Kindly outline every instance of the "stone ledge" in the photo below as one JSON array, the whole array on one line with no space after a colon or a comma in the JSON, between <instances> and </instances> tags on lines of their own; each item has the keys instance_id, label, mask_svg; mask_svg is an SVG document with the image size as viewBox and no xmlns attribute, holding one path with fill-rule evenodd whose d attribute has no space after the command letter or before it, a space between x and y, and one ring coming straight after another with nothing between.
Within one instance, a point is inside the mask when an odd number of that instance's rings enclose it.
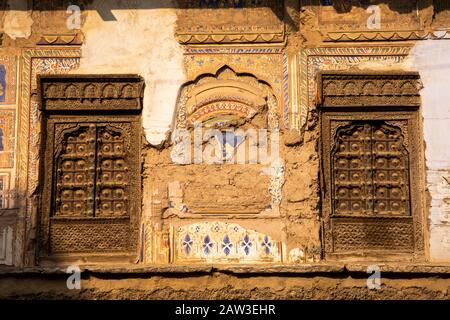
<instances>
[{"instance_id":1,"label":"stone ledge","mask_svg":"<svg viewBox=\"0 0 450 320\"><path fill-rule=\"evenodd\" d=\"M330 264L322 263L324 264L282 265L146 265L118 265L106 267L102 266L84 266L80 268L83 273L110 275L155 274L166 275L175 274L211 274L215 272L240 275L251 274L277 275L286 274L327 274L362 273L367 274L367 267L371 265L378 265L382 273L395 274L439 274L443 275L450 274L450 264L378 264L374 263ZM0 276L29 275L34 275L38 274L47 275L61 275L66 274L66 269L62 267L47 268L39 267L22 268L0 267Z\"/></svg>"}]
</instances>

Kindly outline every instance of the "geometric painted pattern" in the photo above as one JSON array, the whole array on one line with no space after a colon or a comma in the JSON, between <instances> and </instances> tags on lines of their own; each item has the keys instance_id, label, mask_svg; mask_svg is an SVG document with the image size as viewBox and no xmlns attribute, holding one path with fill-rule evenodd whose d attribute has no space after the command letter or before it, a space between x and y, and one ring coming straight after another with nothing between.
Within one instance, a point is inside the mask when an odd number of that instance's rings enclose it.
<instances>
[{"instance_id":1,"label":"geometric painted pattern","mask_svg":"<svg viewBox=\"0 0 450 320\"><path fill-rule=\"evenodd\" d=\"M232 223L216 222L201 222L179 227L176 232L176 248L175 261L220 262L277 262L281 261L280 244L273 240L270 236L251 230L244 229L240 225Z\"/></svg>"},{"instance_id":2,"label":"geometric painted pattern","mask_svg":"<svg viewBox=\"0 0 450 320\"><path fill-rule=\"evenodd\" d=\"M0 168L12 168L14 165L15 133L15 111L11 110L0 110Z\"/></svg>"},{"instance_id":3,"label":"geometric painted pattern","mask_svg":"<svg viewBox=\"0 0 450 320\"><path fill-rule=\"evenodd\" d=\"M17 73L17 58L13 56L1 56L0 59L0 105L15 105L16 101Z\"/></svg>"}]
</instances>

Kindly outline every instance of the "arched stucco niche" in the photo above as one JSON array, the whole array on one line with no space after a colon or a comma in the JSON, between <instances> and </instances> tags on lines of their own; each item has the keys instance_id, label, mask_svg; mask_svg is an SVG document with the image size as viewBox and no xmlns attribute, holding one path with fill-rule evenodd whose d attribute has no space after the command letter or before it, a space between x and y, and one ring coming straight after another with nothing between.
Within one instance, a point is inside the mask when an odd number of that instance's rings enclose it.
<instances>
[{"instance_id":1,"label":"arched stucco niche","mask_svg":"<svg viewBox=\"0 0 450 320\"><path fill-rule=\"evenodd\" d=\"M181 88L177 104L176 111L175 128L190 128L197 122L206 127L214 127L216 128L234 126L238 126L258 115L264 115L266 120L262 127L272 130L279 130L279 110L277 100L270 85L266 82L249 73L238 73L227 65L223 65L213 73L201 74L195 79L184 84Z\"/></svg>"},{"instance_id":2,"label":"arched stucco niche","mask_svg":"<svg viewBox=\"0 0 450 320\"><path fill-rule=\"evenodd\" d=\"M171 139L172 144L171 157L173 163L187 165L217 165L217 172L233 170L230 166L242 168L242 172L253 172L253 176L265 176L266 181L259 185L260 194L264 194L266 198L248 205L246 209L242 209L240 204L230 205L225 211L238 215L242 213L258 215L263 212L278 215L278 208L281 201L281 189L284 182L284 166L279 156L279 122L280 114L277 100L270 85L266 82L248 73L238 73L226 64L216 69L213 73L201 74L181 87L176 109L176 115L174 121L174 129ZM205 205L206 209L200 208L194 208L198 203L187 204L187 213L211 212L216 210ZM237 187L231 193L236 194L231 198L239 199L242 195ZM235 179L227 173L227 179ZM182 207L187 203L178 203Z\"/></svg>"}]
</instances>

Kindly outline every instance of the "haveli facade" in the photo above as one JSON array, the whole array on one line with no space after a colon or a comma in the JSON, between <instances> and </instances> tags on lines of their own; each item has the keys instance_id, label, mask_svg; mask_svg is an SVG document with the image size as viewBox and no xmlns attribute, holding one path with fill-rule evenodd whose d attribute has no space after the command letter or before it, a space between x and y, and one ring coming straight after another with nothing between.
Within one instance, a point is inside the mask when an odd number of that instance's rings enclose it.
<instances>
[{"instance_id":1,"label":"haveli facade","mask_svg":"<svg viewBox=\"0 0 450 320\"><path fill-rule=\"evenodd\" d=\"M54 294L90 298L105 293L112 298L279 297L298 298L399 297L399 287L405 296L449 298L450 245L450 145L445 136L450 120L448 80L450 37L450 2L441 0L393 1L323 1L305 0L173 1L27 0L1 3L0 110L0 270L5 296L50 296ZM82 267L84 289L76 292L65 289L64 270L69 265ZM376 265L389 275L380 291L366 289L367 267ZM40 273L48 274L49 290L7 285L25 274L39 282ZM108 291L103 281L119 275L129 280ZM342 281L342 273L352 279L347 287ZM135 290L134 280L146 283Z\"/></svg>"}]
</instances>

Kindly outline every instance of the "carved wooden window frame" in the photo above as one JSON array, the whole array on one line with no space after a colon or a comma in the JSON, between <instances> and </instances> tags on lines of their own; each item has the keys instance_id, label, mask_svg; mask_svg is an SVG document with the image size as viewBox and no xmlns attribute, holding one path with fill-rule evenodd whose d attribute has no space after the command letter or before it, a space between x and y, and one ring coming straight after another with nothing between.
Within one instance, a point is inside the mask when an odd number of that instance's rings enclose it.
<instances>
[{"instance_id":1,"label":"carved wooden window frame","mask_svg":"<svg viewBox=\"0 0 450 320\"><path fill-rule=\"evenodd\" d=\"M362 259L407 260L424 258L424 222L423 199L424 173L422 137L420 122L420 83L419 74L412 72L396 72L392 73L336 72L320 72L318 79L318 107L320 111L321 149L322 217L322 237L324 249L324 255L326 259L358 258ZM363 173L369 171L372 177L385 169L377 169L377 161L395 159L391 154L373 149L366 153L371 155L371 163L361 175L361 185L369 184L373 194L370 210L360 210L361 214L347 216L336 214L335 204L339 203L333 192L339 173L339 166L333 166L333 153L336 147L339 130L352 124L395 128L401 135L391 133L390 137L397 137L394 144L404 147L407 152L397 156L410 166L406 171L408 195L401 194L403 203L409 202L409 207L405 214L393 215L393 210L381 211L379 206L384 200L377 202L375 195L385 182L379 183L372 178L369 183L363 180L369 176ZM393 196L391 192L396 186L390 176L386 181L389 201ZM364 138L369 140L372 147L376 138L372 129L371 136ZM357 186L350 186L348 190L363 190ZM354 208L350 201L343 206ZM391 146L390 142L383 140L386 146ZM364 162L365 153L361 157L360 163ZM393 209L390 203L388 208Z\"/></svg>"},{"instance_id":2,"label":"carved wooden window frame","mask_svg":"<svg viewBox=\"0 0 450 320\"><path fill-rule=\"evenodd\" d=\"M106 261L135 262L138 255L139 224L141 205L141 117L143 90L143 79L133 75L52 75L38 77L38 94L42 118L41 127L40 200L38 262L42 264L83 259L84 262L102 262ZM75 191L85 188L84 198L76 203L80 207L75 216L69 216L69 213L57 213L57 207L61 207L61 194L56 194L65 183L61 178L64 174L63 159L57 171L58 159L68 157L75 169L70 174L74 177L66 186L67 192L71 188L75 200ZM87 138L83 143L69 142L68 137L78 131ZM85 152L80 153L67 151L79 147L84 147ZM84 162L84 170L75 167L75 163L80 160ZM106 190L110 193L106 201L102 192ZM108 211L99 208L108 202ZM111 163L110 171L105 169L106 162ZM80 169L80 183L75 179ZM88 189L88 185L92 187L91 193ZM94 214L94 210L103 215ZM107 180L105 174L109 174ZM118 197L118 191L122 192Z\"/></svg>"}]
</instances>

